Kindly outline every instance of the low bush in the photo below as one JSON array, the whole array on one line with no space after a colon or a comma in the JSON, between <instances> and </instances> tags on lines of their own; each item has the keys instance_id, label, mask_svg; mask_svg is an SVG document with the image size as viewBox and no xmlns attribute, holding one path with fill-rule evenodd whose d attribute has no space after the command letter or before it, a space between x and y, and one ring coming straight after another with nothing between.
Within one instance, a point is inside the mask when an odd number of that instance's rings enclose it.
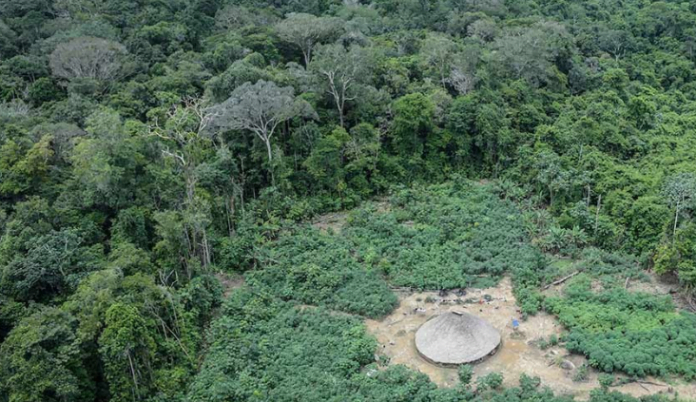
<instances>
[{"instance_id":1,"label":"low bush","mask_svg":"<svg viewBox=\"0 0 696 402\"><path fill-rule=\"evenodd\" d=\"M546 302L546 308L556 315L569 332L564 338L569 351L586 355L591 366L608 373L623 372L631 376L641 377L650 375L661 376L671 374L682 375L688 379L696 378L696 315L676 312L670 297L630 292L619 286L596 293L592 291L591 280L586 276L579 277L567 286L564 298L549 298Z\"/></svg>"},{"instance_id":2,"label":"low bush","mask_svg":"<svg viewBox=\"0 0 696 402\"><path fill-rule=\"evenodd\" d=\"M512 273L516 293L524 314L532 314L540 309L542 298L538 291L540 276L548 263L543 255L530 245L515 206L509 201L501 200L491 187L463 182L398 191L387 204L369 204L351 213L346 226L338 233L325 233L308 226L294 226L281 233L279 239L261 247L257 254L262 269L247 273L248 282L254 287L263 287L284 300L294 300L304 304L318 305L370 317L377 317L389 313L398 302L386 284L428 290L494 286L503 274Z\"/></svg>"}]
</instances>

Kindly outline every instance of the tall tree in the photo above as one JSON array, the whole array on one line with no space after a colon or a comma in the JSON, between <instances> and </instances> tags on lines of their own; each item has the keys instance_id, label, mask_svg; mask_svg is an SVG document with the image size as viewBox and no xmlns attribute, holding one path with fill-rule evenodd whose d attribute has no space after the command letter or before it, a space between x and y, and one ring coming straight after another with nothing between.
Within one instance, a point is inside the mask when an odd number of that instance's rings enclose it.
<instances>
[{"instance_id":1,"label":"tall tree","mask_svg":"<svg viewBox=\"0 0 696 402\"><path fill-rule=\"evenodd\" d=\"M159 138L163 143L162 155L174 164L175 170L183 176L185 185L185 195L180 219L175 219L177 230L173 237L178 238L181 234L187 240L185 249L188 251L185 263L188 280L192 278L192 271L189 266L190 257L197 257L201 265L205 268L212 264L211 249L207 228L210 224L209 209L208 203L197 197L196 190L199 179L199 167L206 159L211 146L210 137L204 134L214 117L211 109L203 107L201 101L197 99L185 99L182 105L175 106L168 112L165 124L161 127L157 124L149 129L151 134ZM165 221L172 222L165 218L160 224ZM159 215L168 215L165 212Z\"/></svg>"},{"instance_id":2,"label":"tall tree","mask_svg":"<svg viewBox=\"0 0 696 402\"><path fill-rule=\"evenodd\" d=\"M152 372L157 346L145 320L137 308L125 303L115 303L107 310L105 323L106 327L99 339L99 350L105 365L105 373L109 384L113 402L127 402L143 400L152 385Z\"/></svg>"},{"instance_id":3,"label":"tall tree","mask_svg":"<svg viewBox=\"0 0 696 402\"><path fill-rule=\"evenodd\" d=\"M478 47L468 46L461 52L453 56L449 77L445 80L461 95L465 95L474 89L477 81L476 70L478 64L481 51Z\"/></svg>"},{"instance_id":4,"label":"tall tree","mask_svg":"<svg viewBox=\"0 0 696 402\"><path fill-rule=\"evenodd\" d=\"M691 173L681 173L670 178L667 182L664 189L664 193L669 204L675 208L673 231L673 244L675 240L678 221L680 212L689 207L696 196L696 176Z\"/></svg>"},{"instance_id":5,"label":"tall tree","mask_svg":"<svg viewBox=\"0 0 696 402\"><path fill-rule=\"evenodd\" d=\"M570 46L570 36L563 25L553 22L540 22L529 28L518 28L510 29L505 36L498 38L494 43L495 53L492 54L493 60L508 70L514 78L523 78L535 85L539 85L547 81L551 73L550 69L558 57Z\"/></svg>"},{"instance_id":6,"label":"tall tree","mask_svg":"<svg viewBox=\"0 0 696 402\"><path fill-rule=\"evenodd\" d=\"M306 101L296 98L292 87L279 87L274 83L261 80L254 84L247 83L236 89L228 100L209 109L212 116L211 120L210 129L221 129L248 130L254 133L266 146L269 164L273 158L272 145L271 141L279 125L294 117L318 118L314 110Z\"/></svg>"},{"instance_id":7,"label":"tall tree","mask_svg":"<svg viewBox=\"0 0 696 402\"><path fill-rule=\"evenodd\" d=\"M627 49L631 44L632 38L629 31L610 29L602 31L598 36L598 46L604 51L612 55L617 62L626 53Z\"/></svg>"},{"instance_id":8,"label":"tall tree","mask_svg":"<svg viewBox=\"0 0 696 402\"><path fill-rule=\"evenodd\" d=\"M306 67L310 64L313 55L313 51L317 44L327 42L334 38L338 37L344 30L343 21L337 18L329 17L317 17L311 14L297 13L291 13L281 22L276 26L276 30L281 39L298 47L301 49Z\"/></svg>"},{"instance_id":9,"label":"tall tree","mask_svg":"<svg viewBox=\"0 0 696 402\"><path fill-rule=\"evenodd\" d=\"M446 36L441 34L433 34L428 35L422 45L422 52L427 62L437 71L441 85L446 89L447 79L451 69L452 60L456 50L456 43Z\"/></svg>"},{"instance_id":10,"label":"tall tree","mask_svg":"<svg viewBox=\"0 0 696 402\"><path fill-rule=\"evenodd\" d=\"M81 360L81 354L76 337L78 321L68 313L56 308L46 308L23 319L0 347L0 393L8 396L10 401L19 402L54 402L95 400L86 384L87 374ZM0 400L4 400L1 395Z\"/></svg>"},{"instance_id":11,"label":"tall tree","mask_svg":"<svg viewBox=\"0 0 696 402\"><path fill-rule=\"evenodd\" d=\"M127 52L124 46L116 42L94 37L79 37L65 43L61 43L50 56L50 66L55 76L69 80L83 78L102 80L114 80L120 76L122 64L122 57Z\"/></svg>"},{"instance_id":12,"label":"tall tree","mask_svg":"<svg viewBox=\"0 0 696 402\"><path fill-rule=\"evenodd\" d=\"M361 84L369 82L371 73L370 69L373 63L371 50L354 45L347 49L339 44L322 46L318 49L317 54L310 66L319 76L327 93L332 97L338 113L341 127L344 127L344 118L346 102L357 100L359 94L359 88Z\"/></svg>"}]
</instances>

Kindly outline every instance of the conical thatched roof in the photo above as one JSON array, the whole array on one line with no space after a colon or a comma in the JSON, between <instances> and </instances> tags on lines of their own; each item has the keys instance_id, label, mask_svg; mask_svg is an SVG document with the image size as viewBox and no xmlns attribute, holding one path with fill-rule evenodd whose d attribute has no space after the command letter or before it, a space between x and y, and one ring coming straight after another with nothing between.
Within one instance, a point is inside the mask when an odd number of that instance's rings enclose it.
<instances>
[{"instance_id":1,"label":"conical thatched roof","mask_svg":"<svg viewBox=\"0 0 696 402\"><path fill-rule=\"evenodd\" d=\"M427 360L433 363L447 365L456 365L469 363L477 361L487 356L496 350L501 341L500 333L486 321L471 314L455 312L448 312L432 319L423 324L416 333L415 342L418 352Z\"/></svg>"}]
</instances>

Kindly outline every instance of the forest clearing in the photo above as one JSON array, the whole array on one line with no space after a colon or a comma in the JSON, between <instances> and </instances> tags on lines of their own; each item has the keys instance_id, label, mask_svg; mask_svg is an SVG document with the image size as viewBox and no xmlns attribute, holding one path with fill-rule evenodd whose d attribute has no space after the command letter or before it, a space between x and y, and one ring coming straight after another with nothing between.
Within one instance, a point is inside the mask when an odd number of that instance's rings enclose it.
<instances>
[{"instance_id":1,"label":"forest clearing","mask_svg":"<svg viewBox=\"0 0 696 402\"><path fill-rule=\"evenodd\" d=\"M464 309L468 312L486 319L503 333L503 342L498 351L491 356L474 365L474 380L492 372L505 373L504 384L510 387L517 386L519 377L522 373L531 373L540 377L542 386L549 386L556 394L574 396L578 400L587 400L591 391L599 387L598 371L590 367L586 378L578 381L573 379L579 367L587 364L587 359L580 355L572 354L557 345L542 350L538 342L562 334L563 328L553 316L547 313L538 313L522 323L517 331L513 330L512 319L520 316L509 276L505 277L496 287L484 289L468 289L465 295L459 296L453 291L444 296L438 292L419 292L399 291L400 306L388 316L380 320L366 320L367 331L378 339L380 348L377 353L381 359L386 359L386 364L401 364L426 374L434 383L444 387L454 387L459 381L457 369L438 366L426 361L417 353L413 339L416 330L427 320L444 312ZM696 387L692 384L676 383L668 384L654 378L646 378L645 383L631 382L611 389L637 397L649 395L677 392L682 398L696 399ZM573 364L562 367L565 361Z\"/></svg>"},{"instance_id":2,"label":"forest clearing","mask_svg":"<svg viewBox=\"0 0 696 402\"><path fill-rule=\"evenodd\" d=\"M559 258L537 252L526 240L515 205L496 198L489 184L451 183L400 192L378 203L368 203L355 210L315 217L309 225L293 226L267 247L266 257L270 264L246 275L246 286L235 291L213 334L217 334L208 361L217 362L235 361L241 358L229 352L230 342L244 344L252 340L234 331L236 321L247 322L246 314L256 316L259 303L270 304L271 322L250 331L268 342L280 359L299 358L307 353L329 366L338 356L332 345L359 340L364 347L359 373L344 379L338 371L328 377L349 387L361 385L368 400L381 392L371 380L383 381L396 375L398 387L414 385L407 378L418 373L426 374L417 383L436 385L440 388L416 388L408 392L426 392L430 398L460 398L467 392L491 396L486 389L549 388L557 397L567 396L582 400L596 400L600 388L636 397L655 395L693 399L695 389L686 376L696 365L696 358L690 351L696 343L696 328L688 321L696 318L675 308L672 299L680 300L676 288L643 271L629 259L587 249L578 259ZM415 333L426 322L447 312L465 312L484 319L500 332L503 342L492 355L469 365L473 374L462 384L461 367L448 368L425 360L415 348ZM664 325L666 331L682 331L682 335L666 343L673 362L683 361L685 365L661 366L660 350L653 355L633 356L634 349L650 352L652 337L659 336ZM205 366L196 383L196 396L207 397L211 379L221 378L216 365ZM277 373L280 389L267 390L277 399L292 384L305 383L300 372ZM603 351L617 368L610 368L595 357L594 344L608 342ZM324 333L347 325L352 326L349 338ZM585 312L606 308L607 314L584 316ZM302 346L308 333L317 345ZM439 276L431 276L434 260L439 264ZM635 339L635 346L622 345L621 338ZM634 358L648 359L653 365L636 364ZM316 397L331 395L333 391L323 388ZM613 347L615 327L619 334L619 344ZM289 303L286 311L274 299ZM324 319L327 326L312 327ZM660 375L652 375L652 370L663 370ZM502 219L485 219L491 216L506 217Z\"/></svg>"},{"instance_id":3,"label":"forest clearing","mask_svg":"<svg viewBox=\"0 0 696 402\"><path fill-rule=\"evenodd\" d=\"M696 401L696 1L674 0L0 0L0 402L671 402Z\"/></svg>"}]
</instances>

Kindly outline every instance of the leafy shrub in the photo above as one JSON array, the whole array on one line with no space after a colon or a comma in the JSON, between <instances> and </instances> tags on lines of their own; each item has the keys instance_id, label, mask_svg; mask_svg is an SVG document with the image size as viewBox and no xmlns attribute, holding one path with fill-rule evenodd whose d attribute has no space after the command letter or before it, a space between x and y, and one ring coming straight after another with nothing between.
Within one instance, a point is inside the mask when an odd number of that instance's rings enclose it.
<instances>
[{"instance_id":1,"label":"leafy shrub","mask_svg":"<svg viewBox=\"0 0 696 402\"><path fill-rule=\"evenodd\" d=\"M465 365L460 365L458 369L458 376L460 380L463 385L469 385L472 379L473 375L473 368L469 365L463 364Z\"/></svg>"},{"instance_id":2,"label":"leafy shrub","mask_svg":"<svg viewBox=\"0 0 696 402\"><path fill-rule=\"evenodd\" d=\"M585 364L584 364L579 367L576 370L573 376L573 381L578 382L586 381L588 377L589 373L589 367Z\"/></svg>"},{"instance_id":3,"label":"leafy shrub","mask_svg":"<svg viewBox=\"0 0 696 402\"><path fill-rule=\"evenodd\" d=\"M350 225L344 232L355 244L357 254L362 257L375 253L387 260L385 273L393 285L413 287L420 289L449 289L470 286L490 286L494 284L489 278L496 278L518 267L519 262L527 260L520 254L531 254L518 212L510 202L501 200L490 188L468 182L456 184L451 183L419 189L401 191L392 198L392 210L385 214L368 207L357 211L351 216Z\"/></svg>"},{"instance_id":4,"label":"leafy shrub","mask_svg":"<svg viewBox=\"0 0 696 402\"><path fill-rule=\"evenodd\" d=\"M556 334L552 334L549 338L549 345L551 346L555 346L558 344L559 340L557 335Z\"/></svg>"},{"instance_id":5,"label":"leafy shrub","mask_svg":"<svg viewBox=\"0 0 696 402\"><path fill-rule=\"evenodd\" d=\"M519 388L500 389L504 377L498 373L492 373L477 380L479 392L475 393L465 387L449 388L438 388L423 374L399 365L379 370L374 361L375 340L366 334L361 320L347 315L335 314L320 308L300 308L253 289L244 288L234 292L223 307L221 317L213 324L209 335L210 345L203 365L189 387L187 400L206 402L230 400L247 401L269 400L282 402L301 401L307 402L344 401L348 397L352 401L393 402L459 402L463 401L478 402L570 402L571 398L553 395L549 388L539 388L539 378L521 375ZM589 402L639 402L633 397L594 391ZM460 366L459 373L463 382L471 375L471 366Z\"/></svg>"},{"instance_id":6,"label":"leafy shrub","mask_svg":"<svg viewBox=\"0 0 696 402\"><path fill-rule=\"evenodd\" d=\"M614 375L604 373L599 375L598 380L600 384L600 385L603 389L607 389L611 386L612 386L615 380L615 379Z\"/></svg>"},{"instance_id":7,"label":"leafy shrub","mask_svg":"<svg viewBox=\"0 0 696 402\"><path fill-rule=\"evenodd\" d=\"M688 378L696 378L696 315L675 312L671 298L627 291L620 286L597 293L592 292L590 278L581 276L567 286L564 298L551 298L546 301L546 308L557 316L562 324L570 331L565 338L568 351L586 355L591 366L608 373L620 371L632 376L642 377L650 375L661 376L672 374L682 375Z\"/></svg>"},{"instance_id":8,"label":"leafy shrub","mask_svg":"<svg viewBox=\"0 0 696 402\"><path fill-rule=\"evenodd\" d=\"M543 256L529 244L517 210L511 202L502 200L489 187L463 182L400 191L392 199L387 213L371 204L352 212L340 234L324 233L309 227L298 226L285 232L278 240L262 248L262 270L250 272L247 279L252 286L261 286L285 300L294 300L306 304L319 305L371 317L383 316L393 309L397 301L386 284L423 289L451 289L471 286L482 287L493 286L503 274L512 273L517 296L525 314L532 314L540 309L542 298L538 291L539 277L547 263Z\"/></svg>"},{"instance_id":9,"label":"leafy shrub","mask_svg":"<svg viewBox=\"0 0 696 402\"><path fill-rule=\"evenodd\" d=\"M477 379L477 389L480 391L491 389L498 389L502 386L503 380L503 375L497 372L493 372Z\"/></svg>"},{"instance_id":10,"label":"leafy shrub","mask_svg":"<svg viewBox=\"0 0 696 402\"><path fill-rule=\"evenodd\" d=\"M390 290L382 277L373 270L366 270L352 253L349 243L339 236L331 236L310 228L299 228L268 247L267 254L263 259L266 268L248 273L247 279L252 286L264 288L285 300L295 300L305 304L325 306L352 313L375 317L389 313L397 305L397 298Z\"/></svg>"},{"instance_id":11,"label":"leafy shrub","mask_svg":"<svg viewBox=\"0 0 696 402\"><path fill-rule=\"evenodd\" d=\"M455 399L441 399L440 395L454 392L437 389L424 374L409 370L403 366L394 366L382 371L374 369L374 351L377 345L374 339L366 334L360 319L346 315L336 315L322 309L299 308L265 295L242 289L232 295L223 308L224 315L214 323L211 332L211 345L204 364L190 388L189 400L204 401L234 400L239 401L273 400L281 402L298 401L316 402L345 400L346 395L354 396L355 400L388 401L394 395L400 395L403 401L451 401Z\"/></svg>"}]
</instances>

